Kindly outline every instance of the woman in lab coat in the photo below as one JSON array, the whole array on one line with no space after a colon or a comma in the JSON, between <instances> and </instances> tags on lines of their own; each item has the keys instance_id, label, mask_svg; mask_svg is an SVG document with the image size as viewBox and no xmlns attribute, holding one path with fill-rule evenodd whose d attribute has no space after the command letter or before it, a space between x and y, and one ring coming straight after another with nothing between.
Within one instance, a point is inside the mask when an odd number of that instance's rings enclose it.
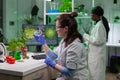
<instances>
[{"instance_id":1,"label":"woman in lab coat","mask_svg":"<svg viewBox=\"0 0 120 80\"><path fill-rule=\"evenodd\" d=\"M34 36L36 40L42 44L47 56L45 60L45 63L55 69L59 71L60 72L57 79L55 80L89 80L89 74L87 62L87 56L83 43L82 45L83 40L82 36L80 34L77 29L77 23L74 17L78 16L76 12L73 12L70 14L65 13L58 16L56 22L56 30L58 34L58 36L62 37L62 39L60 43L59 44L59 45L54 52L50 50L50 49L47 45L45 41L44 36L43 38L41 31L39 35L37 33L37 35L35 34ZM57 58L57 62L53 61Z\"/></svg>"},{"instance_id":2,"label":"woman in lab coat","mask_svg":"<svg viewBox=\"0 0 120 80\"><path fill-rule=\"evenodd\" d=\"M104 13L103 9L99 6L98 6L94 8L93 7L92 14L92 20L95 21L95 25L92 29L90 35L89 35L85 33L84 32L83 37L87 42L88 40L89 45L88 43L89 46L88 47L88 65L90 70L91 76L91 80L105 80L105 76L106 64L106 41L108 36L109 28L108 23L106 19L103 15Z\"/></svg>"}]
</instances>

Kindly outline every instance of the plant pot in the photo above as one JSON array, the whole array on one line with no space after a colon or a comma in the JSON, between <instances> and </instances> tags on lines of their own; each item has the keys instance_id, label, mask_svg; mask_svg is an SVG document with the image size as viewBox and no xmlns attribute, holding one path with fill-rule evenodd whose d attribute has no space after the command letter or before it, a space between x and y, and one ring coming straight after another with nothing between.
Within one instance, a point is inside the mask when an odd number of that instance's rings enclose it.
<instances>
[{"instance_id":1,"label":"plant pot","mask_svg":"<svg viewBox=\"0 0 120 80\"><path fill-rule=\"evenodd\" d=\"M27 56L27 47L21 47L21 51L23 59L25 59L25 58L29 59L29 56Z\"/></svg>"},{"instance_id":2,"label":"plant pot","mask_svg":"<svg viewBox=\"0 0 120 80\"><path fill-rule=\"evenodd\" d=\"M14 57L16 60L20 60L21 58L21 52L17 51L15 52L14 53Z\"/></svg>"}]
</instances>

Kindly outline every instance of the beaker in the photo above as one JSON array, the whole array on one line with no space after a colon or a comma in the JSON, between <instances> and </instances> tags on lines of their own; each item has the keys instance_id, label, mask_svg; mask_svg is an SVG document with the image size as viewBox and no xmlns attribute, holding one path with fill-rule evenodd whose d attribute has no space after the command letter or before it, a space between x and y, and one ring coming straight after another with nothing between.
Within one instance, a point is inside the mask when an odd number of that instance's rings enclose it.
<instances>
[{"instance_id":1,"label":"beaker","mask_svg":"<svg viewBox=\"0 0 120 80\"><path fill-rule=\"evenodd\" d=\"M50 5L50 11L48 12L58 12L58 2L51 2Z\"/></svg>"}]
</instances>

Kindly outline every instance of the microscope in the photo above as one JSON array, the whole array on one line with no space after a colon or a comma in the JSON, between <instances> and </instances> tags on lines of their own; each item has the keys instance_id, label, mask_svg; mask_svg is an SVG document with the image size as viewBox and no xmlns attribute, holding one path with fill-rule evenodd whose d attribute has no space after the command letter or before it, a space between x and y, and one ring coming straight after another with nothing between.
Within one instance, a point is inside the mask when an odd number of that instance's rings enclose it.
<instances>
[{"instance_id":1,"label":"microscope","mask_svg":"<svg viewBox=\"0 0 120 80\"><path fill-rule=\"evenodd\" d=\"M7 54L6 46L2 43L0 43L0 63L6 62L5 61L5 57Z\"/></svg>"}]
</instances>

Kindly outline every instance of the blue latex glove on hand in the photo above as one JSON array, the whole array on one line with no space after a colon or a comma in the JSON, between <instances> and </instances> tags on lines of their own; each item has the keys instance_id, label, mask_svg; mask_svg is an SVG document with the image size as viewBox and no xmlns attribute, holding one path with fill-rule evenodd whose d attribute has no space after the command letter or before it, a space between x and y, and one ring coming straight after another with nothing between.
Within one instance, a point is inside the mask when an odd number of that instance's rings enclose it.
<instances>
[{"instance_id":1,"label":"blue latex glove on hand","mask_svg":"<svg viewBox=\"0 0 120 80\"><path fill-rule=\"evenodd\" d=\"M41 33L35 34L34 35L35 40L43 45L47 42L46 41L44 37L43 36L42 31L39 32Z\"/></svg>"},{"instance_id":2,"label":"blue latex glove on hand","mask_svg":"<svg viewBox=\"0 0 120 80\"><path fill-rule=\"evenodd\" d=\"M74 72L75 74L76 70L69 69L65 67L62 67L60 71L61 71L61 73L65 75L70 77L74 76Z\"/></svg>"},{"instance_id":3,"label":"blue latex glove on hand","mask_svg":"<svg viewBox=\"0 0 120 80\"><path fill-rule=\"evenodd\" d=\"M46 57L44 63L45 61L45 63L53 68L55 67L56 63L56 62L52 60L52 59L47 56Z\"/></svg>"},{"instance_id":4,"label":"blue latex glove on hand","mask_svg":"<svg viewBox=\"0 0 120 80\"><path fill-rule=\"evenodd\" d=\"M49 50L47 54L52 60L54 60L58 57L53 51Z\"/></svg>"}]
</instances>

